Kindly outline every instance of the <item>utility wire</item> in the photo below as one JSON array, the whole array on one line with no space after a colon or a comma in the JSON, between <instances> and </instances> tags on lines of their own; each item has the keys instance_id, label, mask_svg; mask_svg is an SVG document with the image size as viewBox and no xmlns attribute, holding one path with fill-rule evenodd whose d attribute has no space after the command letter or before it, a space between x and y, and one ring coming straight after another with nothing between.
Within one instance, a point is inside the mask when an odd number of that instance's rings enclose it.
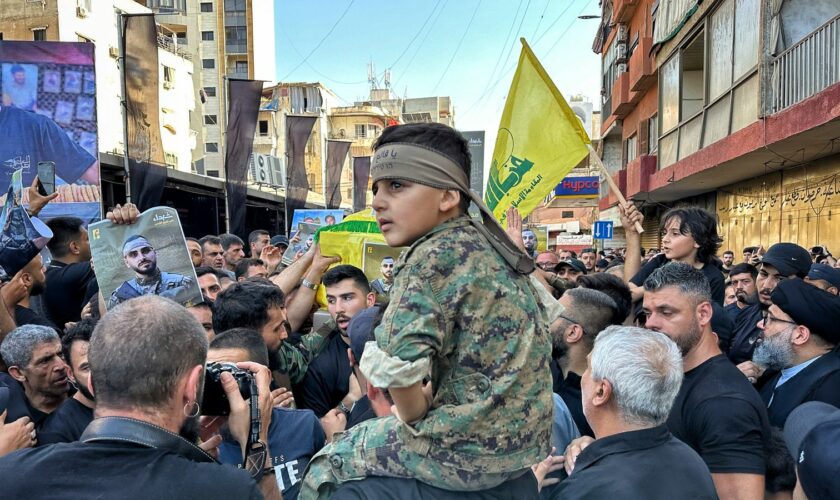
<instances>
[{"instance_id":1,"label":"utility wire","mask_svg":"<svg viewBox=\"0 0 840 500\"><path fill-rule=\"evenodd\" d=\"M392 69L402 58L408 51L411 46L421 33L424 29L443 0L438 0L432 10L429 14L420 28L415 34L398 57L387 69Z\"/></svg>"},{"instance_id":2,"label":"utility wire","mask_svg":"<svg viewBox=\"0 0 840 500\"><path fill-rule=\"evenodd\" d=\"M537 26L535 28L531 38L533 39L535 38L544 17L549 5L550 5L550 0L546 0L546 4L538 20Z\"/></svg>"},{"instance_id":3,"label":"utility wire","mask_svg":"<svg viewBox=\"0 0 840 500\"><path fill-rule=\"evenodd\" d=\"M310 62L306 61L305 64L315 73L325 79L330 81L334 83L346 85L353 85L362 84L367 82L367 80L356 81L354 82L349 82L337 80L321 72L314 67ZM282 35L289 43L294 52L300 56L300 57L304 57L291 39L282 32Z\"/></svg>"},{"instance_id":4,"label":"utility wire","mask_svg":"<svg viewBox=\"0 0 840 500\"><path fill-rule=\"evenodd\" d=\"M290 76L305 63L332 33L337 26L345 16L352 6L355 0L350 0L347 6L340 16L325 35L321 39L316 45L296 67L291 70L288 74L284 76L281 80L285 80Z\"/></svg>"},{"instance_id":5,"label":"utility wire","mask_svg":"<svg viewBox=\"0 0 840 500\"><path fill-rule=\"evenodd\" d=\"M509 28L507 35L505 36L503 44L500 52L497 58L496 57L496 62L492 71L485 86L484 90L479 98L476 102L480 101L482 97L486 94L492 82L497 70L503 54L507 45L507 41L513 31L514 27L520 11L523 1L524 0L520 0L517 10Z\"/></svg>"},{"instance_id":6,"label":"utility wire","mask_svg":"<svg viewBox=\"0 0 840 500\"><path fill-rule=\"evenodd\" d=\"M483 0L479 0L473 13L465 29L463 34L460 39L448 63L441 76L432 90L431 94L434 95L444 78L451 66L467 34L481 5L482 1Z\"/></svg>"},{"instance_id":7,"label":"utility wire","mask_svg":"<svg viewBox=\"0 0 840 500\"><path fill-rule=\"evenodd\" d=\"M444 3L440 10L437 13L429 26L429 27L406 66L404 71L397 79L394 83L393 86L395 89L406 73L412 66L413 62L421 50L426 41L433 30L435 25L440 17L442 13L445 9L447 0L444 0Z\"/></svg>"}]
</instances>

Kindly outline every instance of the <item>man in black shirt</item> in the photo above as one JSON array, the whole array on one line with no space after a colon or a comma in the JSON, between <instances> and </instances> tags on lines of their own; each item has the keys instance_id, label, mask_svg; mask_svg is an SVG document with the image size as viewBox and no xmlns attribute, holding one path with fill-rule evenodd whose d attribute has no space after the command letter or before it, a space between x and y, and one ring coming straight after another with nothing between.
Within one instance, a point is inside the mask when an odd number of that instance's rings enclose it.
<instances>
[{"instance_id":1,"label":"man in black shirt","mask_svg":"<svg viewBox=\"0 0 840 500\"><path fill-rule=\"evenodd\" d=\"M730 273L730 282L734 289L737 301L724 307L733 324L742 310L758 302L757 290L755 281L758 274L757 268L747 263L741 263L732 267Z\"/></svg>"},{"instance_id":2,"label":"man in black shirt","mask_svg":"<svg viewBox=\"0 0 840 500\"><path fill-rule=\"evenodd\" d=\"M68 373L71 383L76 389L74 396L68 399L55 411L47 417L38 433L38 446L42 445L61 442L71 442L78 441L88 424L93 420L94 398L88 388L88 381L90 374L90 368L88 359L89 342L95 326L95 321L91 319L84 319L77 323L67 331L62 341L62 351L69 368Z\"/></svg>"},{"instance_id":3,"label":"man in black shirt","mask_svg":"<svg viewBox=\"0 0 840 500\"><path fill-rule=\"evenodd\" d=\"M46 272L46 288L43 294L43 301L48 318L62 330L66 323L79 321L82 310L92 296L98 292L98 285L90 262L91 253L87 230L83 226L83 220L73 217L57 217L50 220L47 224L53 232L53 237L47 245L52 257Z\"/></svg>"},{"instance_id":4,"label":"man in black shirt","mask_svg":"<svg viewBox=\"0 0 840 500\"><path fill-rule=\"evenodd\" d=\"M349 429L361 422L377 417L377 414L368 395L368 386L366 378L359 367L359 362L364 354L365 344L375 340L374 330L381 321L383 309L377 307L373 307L364 310L355 315L348 327L347 332L351 344L348 353L349 363L361 390L362 396L353 405L347 419L346 429ZM390 414L390 405L388 405L388 414Z\"/></svg>"},{"instance_id":5,"label":"man in black shirt","mask_svg":"<svg viewBox=\"0 0 840 500\"><path fill-rule=\"evenodd\" d=\"M42 258L39 253L22 269L17 273L13 279L19 281L23 288L22 296L11 297L9 293L19 287L3 286L4 302L7 306L14 304L14 318L16 326L31 325L41 325L55 328L54 324L31 308L31 298L44 292L46 285L46 280Z\"/></svg>"},{"instance_id":6,"label":"man in black shirt","mask_svg":"<svg viewBox=\"0 0 840 500\"><path fill-rule=\"evenodd\" d=\"M775 374L767 378L760 391L762 398L767 405L770 422L774 426L782 428L790 412L800 404L810 401L820 401L840 407L840 358L832 352L840 341L840 299L828 292L819 289L800 280L785 280L778 285L771 295L772 303L761 325L763 334L753 354L753 362Z\"/></svg>"},{"instance_id":7,"label":"man in black shirt","mask_svg":"<svg viewBox=\"0 0 840 500\"><path fill-rule=\"evenodd\" d=\"M568 407L578 429L582 435L594 436L593 432L584 415L581 397L581 377L587 366L587 358L593 347L595 339L602 330L611 324L616 314L617 307L613 299L600 291L584 288L576 288L567 291L558 301L564 308L564 312L552 327L552 355L560 367L563 373L562 381L559 385L557 392Z\"/></svg>"},{"instance_id":8,"label":"man in black shirt","mask_svg":"<svg viewBox=\"0 0 840 500\"><path fill-rule=\"evenodd\" d=\"M598 335L582 378L583 397L586 416L595 433L595 440L580 438L589 443L577 457L570 456L566 469L570 474L552 494L552 498L565 499L590 498L622 498L667 499L690 498L716 499L717 495L708 469L696 452L671 434L665 424L683 378L680 349L665 335L640 328L612 326Z\"/></svg>"},{"instance_id":9,"label":"man in black shirt","mask_svg":"<svg viewBox=\"0 0 840 500\"><path fill-rule=\"evenodd\" d=\"M151 294L131 300L117 306L100 320L90 343L89 358L92 369L89 389L97 398L96 418L86 429L79 442L57 444L15 452L0 459L0 480L5 498L44 498L58 496L69 498L199 498L203 500L236 498L247 499L263 498L258 485L245 470L220 466L205 450L213 450L221 441L220 436L204 435L203 449L192 444L197 433L208 343L202 328L179 304ZM237 384L229 373L224 373L220 379L231 410L228 420L231 432L238 442L249 442L250 407L242 398ZM253 363L239 363L238 367L253 373L257 382L260 414L259 438L265 444L271 412L268 369ZM268 495L279 496L274 476L267 474L261 477L259 486ZM263 472L263 464L257 464L256 471ZM179 432L191 439L179 437ZM267 444L264 452L271 453Z\"/></svg>"},{"instance_id":10,"label":"man in black shirt","mask_svg":"<svg viewBox=\"0 0 840 500\"><path fill-rule=\"evenodd\" d=\"M305 376L300 386L300 398L298 402L302 407L312 409L320 419L332 409L337 407L348 416L355 401L361 397L361 391L354 377L354 391L350 391L350 380L353 373L348 360L347 350L350 345L350 340L347 335L347 329L352 318L361 311L374 305L376 296L371 290L369 282L361 269L347 265L340 265L330 270L321 278L326 290L328 310L337 327L328 336L321 351L310 363Z\"/></svg>"},{"instance_id":11,"label":"man in black shirt","mask_svg":"<svg viewBox=\"0 0 840 500\"><path fill-rule=\"evenodd\" d=\"M735 322L735 332L728 354L731 361L737 365L751 360L756 341L761 332L757 325L766 309L771 305L771 294L780 281L787 279L802 279L808 274L811 264L810 255L806 249L792 243L777 243L769 248L761 261L756 282L756 287L758 291L758 302L740 311ZM754 368L749 363L739 367L744 373L757 379Z\"/></svg>"},{"instance_id":12,"label":"man in black shirt","mask_svg":"<svg viewBox=\"0 0 840 500\"><path fill-rule=\"evenodd\" d=\"M719 496L723 498L762 498L764 490L765 456L764 443L771 438L766 409L757 393L739 371L721 352L711 326L712 311L710 286L702 272L685 263L670 263L654 271L644 283L643 310L647 317L646 328L664 333L676 342L682 352L685 378L667 422L668 428L674 435L697 451L710 470Z\"/></svg>"},{"instance_id":13,"label":"man in black shirt","mask_svg":"<svg viewBox=\"0 0 840 500\"><path fill-rule=\"evenodd\" d=\"M39 325L24 325L13 330L0 345L0 353L8 367L8 373L0 377L0 383L11 388L8 421L13 421L27 415L39 428L48 415L57 409L66 398L69 386L65 363L62 357L61 344L57 333L51 328Z\"/></svg>"}]
</instances>

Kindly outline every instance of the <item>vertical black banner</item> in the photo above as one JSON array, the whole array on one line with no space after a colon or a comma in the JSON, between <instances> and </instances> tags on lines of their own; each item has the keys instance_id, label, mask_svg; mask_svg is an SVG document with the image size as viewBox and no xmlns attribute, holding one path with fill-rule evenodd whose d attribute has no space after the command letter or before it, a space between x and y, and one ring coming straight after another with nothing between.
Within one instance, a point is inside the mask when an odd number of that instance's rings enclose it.
<instances>
[{"instance_id":1,"label":"vertical black banner","mask_svg":"<svg viewBox=\"0 0 840 500\"><path fill-rule=\"evenodd\" d=\"M158 58L155 19L153 14L125 15L123 32L125 97L127 118L127 135L126 154L129 160L129 169L131 201L136 204L141 212L160 204L167 175L160 133L158 90Z\"/></svg>"},{"instance_id":2,"label":"vertical black banner","mask_svg":"<svg viewBox=\"0 0 840 500\"><path fill-rule=\"evenodd\" d=\"M356 212L363 210L366 206L368 185L370 175L371 157L367 156L364 157L353 157L353 174L354 190L353 211Z\"/></svg>"},{"instance_id":3,"label":"vertical black banner","mask_svg":"<svg viewBox=\"0 0 840 500\"><path fill-rule=\"evenodd\" d=\"M262 90L263 81L228 79L228 96L229 108L226 132L225 167L226 180L225 185L229 219L229 232L242 237L247 237L246 223L247 176L250 156L252 152Z\"/></svg>"},{"instance_id":4,"label":"vertical black banner","mask_svg":"<svg viewBox=\"0 0 840 500\"><path fill-rule=\"evenodd\" d=\"M286 145L288 185L286 191L286 222L291 221L295 210L305 208L305 204L309 190L309 184L304 160L306 145L316 120L316 116L305 116L287 115L286 120ZM296 228L287 228L289 232L293 232Z\"/></svg>"},{"instance_id":5,"label":"vertical black banner","mask_svg":"<svg viewBox=\"0 0 840 500\"><path fill-rule=\"evenodd\" d=\"M329 140L327 143L327 153L326 168L327 174L326 189L326 208L331 209L339 209L342 199L340 187L341 181L341 176L345 161L350 148L351 142L347 141L335 141Z\"/></svg>"}]
</instances>

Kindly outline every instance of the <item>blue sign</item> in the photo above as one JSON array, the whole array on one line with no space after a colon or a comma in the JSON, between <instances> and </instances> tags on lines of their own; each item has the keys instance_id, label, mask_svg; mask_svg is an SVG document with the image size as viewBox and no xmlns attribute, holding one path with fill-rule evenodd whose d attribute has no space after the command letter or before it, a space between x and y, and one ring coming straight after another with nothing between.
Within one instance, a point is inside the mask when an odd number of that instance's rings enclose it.
<instances>
[{"instance_id":1,"label":"blue sign","mask_svg":"<svg viewBox=\"0 0 840 500\"><path fill-rule=\"evenodd\" d=\"M595 221L593 228L593 239L613 239L613 221Z\"/></svg>"},{"instance_id":2,"label":"blue sign","mask_svg":"<svg viewBox=\"0 0 840 500\"><path fill-rule=\"evenodd\" d=\"M599 177L595 176L586 176L584 177L565 177L555 188L553 193L555 197L597 197L599 194Z\"/></svg>"}]
</instances>

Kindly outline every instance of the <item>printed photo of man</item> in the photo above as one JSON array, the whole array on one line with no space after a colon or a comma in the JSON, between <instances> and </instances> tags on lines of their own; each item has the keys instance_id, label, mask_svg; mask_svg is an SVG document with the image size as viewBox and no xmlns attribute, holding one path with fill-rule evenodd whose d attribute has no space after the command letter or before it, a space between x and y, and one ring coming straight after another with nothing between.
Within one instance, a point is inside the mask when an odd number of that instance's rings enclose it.
<instances>
[{"instance_id":1,"label":"printed photo of man","mask_svg":"<svg viewBox=\"0 0 840 500\"><path fill-rule=\"evenodd\" d=\"M375 293L382 296L386 296L388 295L393 284L393 271L395 263L394 257L387 256L382 259L380 269L382 277L375 280L370 283L371 287Z\"/></svg>"},{"instance_id":2,"label":"printed photo of man","mask_svg":"<svg viewBox=\"0 0 840 500\"><path fill-rule=\"evenodd\" d=\"M158 295L178 301L177 296L186 292L193 282L192 278L181 274L163 272L158 269L156 251L149 241L143 236L138 234L129 237L124 244L122 251L125 265L135 273L135 277L124 282L113 292L109 300L109 308L127 300L144 295Z\"/></svg>"}]
</instances>

